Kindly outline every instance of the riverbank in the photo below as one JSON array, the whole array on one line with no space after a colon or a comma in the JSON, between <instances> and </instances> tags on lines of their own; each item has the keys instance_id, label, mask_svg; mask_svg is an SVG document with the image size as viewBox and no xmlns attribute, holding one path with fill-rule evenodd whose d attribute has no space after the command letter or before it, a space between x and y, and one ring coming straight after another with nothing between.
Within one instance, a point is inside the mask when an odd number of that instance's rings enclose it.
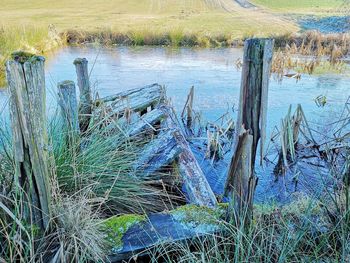
<instances>
[{"instance_id":1,"label":"riverbank","mask_svg":"<svg viewBox=\"0 0 350 263\"><path fill-rule=\"evenodd\" d=\"M4 85L4 69L3 65L11 52L21 49L36 54L43 54L64 44L77 45L92 43L109 46L114 45L140 45L213 47L241 46L244 40L250 37L272 37L276 39L276 46L283 48L287 46L292 47L294 53L300 53L304 55L329 55L333 52L338 56L348 53L349 36L345 34L322 35L315 33L308 33L298 34L300 28L296 20L289 13L300 13L300 6L304 6L307 14L321 15L335 13L344 2L340 0L330 3L322 0L314 1L307 1L302 4L286 4L284 0L279 0L274 4L261 0L252 1L258 8L251 9L243 7L231 0L208 1L201 0L176 2L170 1L117 1L108 2L84 1L39 1L35 0L28 2L15 0L3 2L0 12L0 87ZM75 11L79 9L79 16Z\"/></svg>"}]
</instances>

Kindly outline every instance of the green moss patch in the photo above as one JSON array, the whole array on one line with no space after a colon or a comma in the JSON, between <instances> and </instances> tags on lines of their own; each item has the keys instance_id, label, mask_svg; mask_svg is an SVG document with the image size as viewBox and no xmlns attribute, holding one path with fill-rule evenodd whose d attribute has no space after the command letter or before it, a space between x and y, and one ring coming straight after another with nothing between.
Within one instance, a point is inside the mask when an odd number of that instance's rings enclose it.
<instances>
[{"instance_id":1,"label":"green moss patch","mask_svg":"<svg viewBox=\"0 0 350 263\"><path fill-rule=\"evenodd\" d=\"M212 232L219 228L220 224L224 218L226 211L227 206L223 204L216 207L218 208L212 209L204 206L188 205L182 206L170 212L174 219L180 222L185 226L189 228L194 228L198 232Z\"/></svg>"},{"instance_id":2,"label":"green moss patch","mask_svg":"<svg viewBox=\"0 0 350 263\"><path fill-rule=\"evenodd\" d=\"M125 215L117 216L112 217L106 220L103 225L103 230L107 235L108 240L113 247L113 250L117 250L121 248L123 244L122 239L123 235L127 232L129 228L136 224L146 220L146 215L126 214Z\"/></svg>"}]
</instances>

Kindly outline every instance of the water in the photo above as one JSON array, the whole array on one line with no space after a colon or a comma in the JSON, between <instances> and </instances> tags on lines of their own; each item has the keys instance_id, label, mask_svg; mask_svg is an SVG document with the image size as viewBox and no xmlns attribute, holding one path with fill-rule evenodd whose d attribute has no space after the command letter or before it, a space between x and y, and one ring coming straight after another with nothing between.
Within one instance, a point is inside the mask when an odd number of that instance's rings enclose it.
<instances>
[{"instance_id":1,"label":"water","mask_svg":"<svg viewBox=\"0 0 350 263\"><path fill-rule=\"evenodd\" d=\"M195 109L200 110L207 119L214 120L229 109L237 108L238 104L241 76L241 72L235 67L235 62L244 55L242 49L231 48L215 49L195 49L189 48L173 49L158 47L140 47L132 48L128 47L108 48L84 48L68 47L62 49L51 56L48 60L46 66L47 82L51 95L55 93L57 81L66 80L76 80L73 60L78 57L87 57L91 71L91 80L95 90L102 96L110 95L125 90L157 82L167 87L167 93L177 109L181 110L184 104L190 87L195 85ZM269 130L280 123L280 119L286 114L290 104L295 105L301 103L308 118L312 120L343 106L350 94L349 85L350 78L346 78L339 75L332 75L310 76L305 74L298 83L293 79L285 79L280 83L271 77L268 107L268 114ZM328 99L325 107L321 108L317 106L314 100L318 95L325 95Z\"/></svg>"},{"instance_id":2,"label":"water","mask_svg":"<svg viewBox=\"0 0 350 263\"><path fill-rule=\"evenodd\" d=\"M78 57L87 57L91 71L91 81L95 90L102 97L132 88L139 87L156 82L167 87L167 93L178 111L182 110L186 97L191 86L195 86L195 98L194 105L195 109L201 111L206 118L213 121L228 110L237 108L239 96L241 73L235 66L235 62L244 55L242 49L229 48L217 49L196 49L188 48L174 49L158 47L136 47L96 48L66 47L49 56L46 63L46 78L48 90L48 106L54 109L56 100L56 88L57 82L65 80L76 80L73 60ZM299 102L302 106L309 122L319 121L321 117L334 118L336 112L343 107L350 93L350 78L339 75L329 75L311 76L304 74L299 82L294 79L285 79L280 83L272 77L270 83L268 106L268 135L276 125L280 125L281 118L285 116L291 103L295 107ZM325 107L318 107L314 100L318 95L326 95L327 103ZM7 99L5 91L0 92L0 110ZM257 194L266 192L263 180L258 185ZM258 174L262 177L266 174L270 175L272 168L265 170L259 170ZM234 112L231 117L236 118Z\"/></svg>"},{"instance_id":3,"label":"water","mask_svg":"<svg viewBox=\"0 0 350 263\"><path fill-rule=\"evenodd\" d=\"M106 96L122 91L156 82L167 87L167 93L178 110L182 109L190 87L195 85L195 109L200 110L207 119L214 120L229 109L237 108L239 95L241 72L236 68L235 63L243 54L242 49L233 48L211 49L198 49L188 48L174 49L158 47L135 47L97 48L65 47L48 57L46 64L46 79L48 90L48 106L54 105L57 82L64 80L76 80L73 60L78 57L86 57L89 61L89 66L91 70L91 81L96 92L101 96ZM281 118L285 115L290 104L295 105L301 103L308 117L312 119L325 114L342 106L350 94L349 87L350 79L339 75L331 75L311 76L304 74L299 82L294 79L285 79L280 83L272 77L270 83L268 110L268 120L270 128L279 123ZM317 106L314 100L318 95L325 95L328 99L325 107L321 108ZM0 110L6 99L6 92L2 91L0 95Z\"/></svg>"}]
</instances>

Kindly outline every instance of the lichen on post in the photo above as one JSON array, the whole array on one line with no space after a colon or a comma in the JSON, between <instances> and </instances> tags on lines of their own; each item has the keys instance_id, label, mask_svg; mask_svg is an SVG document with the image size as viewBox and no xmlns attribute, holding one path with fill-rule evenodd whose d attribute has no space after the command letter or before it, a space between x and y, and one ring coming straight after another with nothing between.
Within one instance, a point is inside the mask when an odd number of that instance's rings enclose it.
<instances>
[{"instance_id":1,"label":"lichen on post","mask_svg":"<svg viewBox=\"0 0 350 263\"><path fill-rule=\"evenodd\" d=\"M14 160L15 166L15 183L24 193L25 219L36 224L43 229L48 228L51 211L50 204L50 174L48 166L48 140L46 122L46 109L45 100L46 96L45 87L44 58L23 52L17 52L12 54L12 60L6 61L6 75L10 99L10 114L12 130Z\"/></svg>"},{"instance_id":2,"label":"lichen on post","mask_svg":"<svg viewBox=\"0 0 350 263\"><path fill-rule=\"evenodd\" d=\"M76 93L76 89L75 85L73 81L67 81L69 80L58 83L58 87L59 103L61 110L61 115L63 122L63 129L66 134L66 140L67 144L70 148L74 147L74 146L79 138L79 134L80 132L79 128L78 113L78 109Z\"/></svg>"},{"instance_id":3,"label":"lichen on post","mask_svg":"<svg viewBox=\"0 0 350 263\"><path fill-rule=\"evenodd\" d=\"M261 160L263 155L267 115L267 108L268 88L273 52L274 41L271 39L249 39L245 41L240 96L240 100L237 124L235 151L229 169L225 189L225 195L231 197L231 202L229 214L231 218L235 220L238 225L242 223L246 226L250 221L252 214L252 207L257 179L254 172L256 154L259 140L260 144Z\"/></svg>"},{"instance_id":4,"label":"lichen on post","mask_svg":"<svg viewBox=\"0 0 350 263\"><path fill-rule=\"evenodd\" d=\"M76 68L77 80L78 85L80 93L79 110L79 123L81 132L85 132L87 129L90 121L92 109L92 95L88 71L88 60L84 58L78 58L74 60L74 64Z\"/></svg>"}]
</instances>

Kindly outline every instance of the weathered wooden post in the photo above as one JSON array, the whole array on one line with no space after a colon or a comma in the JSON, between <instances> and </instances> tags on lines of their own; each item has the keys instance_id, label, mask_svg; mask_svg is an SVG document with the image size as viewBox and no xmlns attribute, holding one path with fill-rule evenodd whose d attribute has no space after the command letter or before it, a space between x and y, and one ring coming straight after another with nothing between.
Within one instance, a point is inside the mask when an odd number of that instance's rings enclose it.
<instances>
[{"instance_id":1,"label":"weathered wooden post","mask_svg":"<svg viewBox=\"0 0 350 263\"><path fill-rule=\"evenodd\" d=\"M13 146L15 169L15 184L25 192L24 199L25 217L28 222L33 222L43 229L47 228L49 224L50 214L50 183L48 163L48 140L46 122L45 88L44 57L36 56L22 52L17 52L12 54L12 60L6 62L6 74L10 99L10 114L13 138Z\"/></svg>"},{"instance_id":2,"label":"weathered wooden post","mask_svg":"<svg viewBox=\"0 0 350 263\"><path fill-rule=\"evenodd\" d=\"M76 68L77 80L78 85L80 93L79 112L79 123L81 132L85 132L87 130L91 116L92 106L92 95L91 88L89 80L88 67L88 63L87 59L83 58L78 58L74 60L74 64Z\"/></svg>"},{"instance_id":3,"label":"weathered wooden post","mask_svg":"<svg viewBox=\"0 0 350 263\"><path fill-rule=\"evenodd\" d=\"M74 146L79 137L79 132L78 109L76 93L76 89L75 85L73 81L64 81L59 83L58 84L59 103L61 110L61 114L63 122L63 128L67 135L67 139L66 140L69 148L75 147Z\"/></svg>"},{"instance_id":4,"label":"weathered wooden post","mask_svg":"<svg viewBox=\"0 0 350 263\"><path fill-rule=\"evenodd\" d=\"M240 101L237 125L235 151L233 155L228 173L225 191L225 195L232 198L229 211L230 220L235 220L237 225L245 224L249 224L252 214L252 208L255 189L257 183L257 179L254 173L255 161L258 143L261 138L261 157L263 153L266 130L267 99L269 79L273 52L274 41L271 39L249 39L245 41L240 97Z\"/></svg>"}]
</instances>

